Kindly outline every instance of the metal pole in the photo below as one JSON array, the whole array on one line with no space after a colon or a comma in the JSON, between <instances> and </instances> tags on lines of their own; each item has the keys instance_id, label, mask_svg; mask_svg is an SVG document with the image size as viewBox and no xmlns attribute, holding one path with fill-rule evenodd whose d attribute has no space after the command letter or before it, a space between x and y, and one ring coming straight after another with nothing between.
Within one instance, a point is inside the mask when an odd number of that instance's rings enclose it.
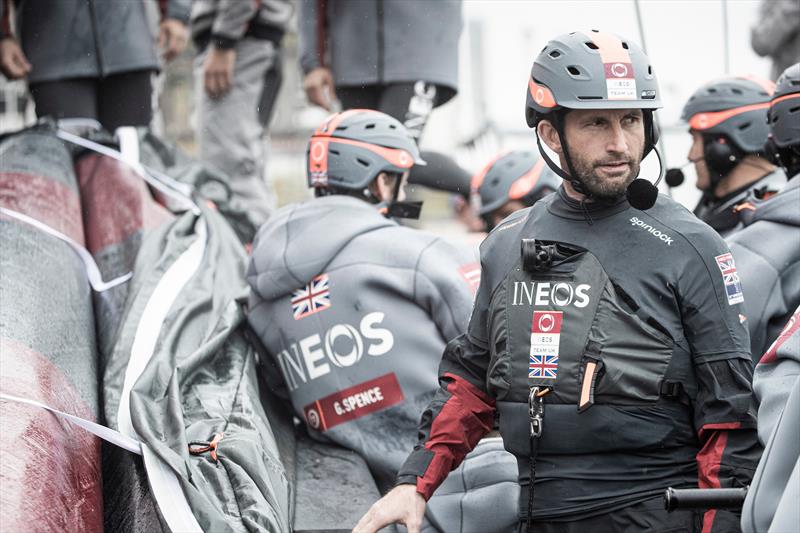
<instances>
[{"instance_id":1,"label":"metal pole","mask_svg":"<svg viewBox=\"0 0 800 533\"><path fill-rule=\"evenodd\" d=\"M634 4L638 29L639 33L639 38L642 48L645 53L649 57L645 35L639 0L634 0ZM662 154L664 154L664 158L660 165L666 165L666 152L664 142L663 135L659 135L658 147ZM657 114L653 112L653 119L658 130L662 132L661 124ZM672 195L671 188L667 187L667 191L670 196ZM661 172L665 172L665 168L662 168Z\"/></svg>"},{"instance_id":2,"label":"metal pole","mask_svg":"<svg viewBox=\"0 0 800 533\"><path fill-rule=\"evenodd\" d=\"M726 75L730 73L730 64L729 41L729 30L728 17L727 0L722 0L722 10L723 32L723 43L724 65L724 71Z\"/></svg>"}]
</instances>

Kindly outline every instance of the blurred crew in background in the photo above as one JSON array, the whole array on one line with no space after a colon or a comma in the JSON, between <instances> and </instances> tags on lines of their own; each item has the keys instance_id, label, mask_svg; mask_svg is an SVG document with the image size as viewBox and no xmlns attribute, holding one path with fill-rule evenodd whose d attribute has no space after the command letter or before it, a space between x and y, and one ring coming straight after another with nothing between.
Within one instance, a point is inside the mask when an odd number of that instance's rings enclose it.
<instances>
[{"instance_id":1,"label":"blurred crew in background","mask_svg":"<svg viewBox=\"0 0 800 533\"><path fill-rule=\"evenodd\" d=\"M758 22L751 28L750 40L753 49L758 55L770 57L773 62L770 78L774 80L787 68L794 63L800 61L800 3L796 0L761 0Z\"/></svg>"},{"instance_id":2,"label":"blurred crew in background","mask_svg":"<svg viewBox=\"0 0 800 533\"><path fill-rule=\"evenodd\" d=\"M244 212L255 230L264 223L277 202L274 193L265 176L266 165L263 135L268 125L281 83L280 47L283 36L292 14L290 0L237 1L217 0L194 0L191 13L192 35L197 53L194 65L195 98L197 115L196 132L198 156L202 162L221 171L228 181L233 206Z\"/></svg>"},{"instance_id":3,"label":"blurred crew in background","mask_svg":"<svg viewBox=\"0 0 800 533\"><path fill-rule=\"evenodd\" d=\"M149 126L153 113L153 76L160 69L159 49L167 62L180 54L187 44L190 0L169 0L159 3L162 9L158 35L153 35L148 24L145 1L96 0L92 3L81 0L26 0L16 3L16 26L19 39L9 32L12 26L7 1L0 2L0 69L8 79L26 78L39 117L95 119L110 132L121 126Z\"/></svg>"},{"instance_id":4,"label":"blurred crew in background","mask_svg":"<svg viewBox=\"0 0 800 533\"><path fill-rule=\"evenodd\" d=\"M774 86L772 82L751 77L731 77L713 81L702 86L689 98L682 111L682 120L688 122L693 140L687 159L694 163L697 176L696 186L704 193L693 212L723 236L729 235L742 227L740 217L741 206L751 195L760 200L774 193L787 181L784 172L765 157L764 147L769 133L766 116Z\"/></svg>"},{"instance_id":5,"label":"blurred crew in background","mask_svg":"<svg viewBox=\"0 0 800 533\"><path fill-rule=\"evenodd\" d=\"M399 120L418 142L433 110L451 100L458 92L458 48L462 27L461 0L383 0L375 2L357 2L349 0L329 0L325 2L309 1L300 2L299 22L300 62L304 78L304 86L309 102L333 111L337 99L343 110L358 108L379 110ZM425 167L413 167L408 183L467 195L469 191L469 176L449 156L436 152L423 151L422 156L429 164Z\"/></svg>"},{"instance_id":6,"label":"blurred crew in background","mask_svg":"<svg viewBox=\"0 0 800 533\"><path fill-rule=\"evenodd\" d=\"M766 151L791 179L778 193L765 201L751 201L742 212L743 229L729 238L730 248L736 260L745 296L745 313L750 332L754 363L776 339L796 307L800 305L800 64L795 64L787 69L779 79L769 106L768 115L770 132Z\"/></svg>"},{"instance_id":7,"label":"blurred crew in background","mask_svg":"<svg viewBox=\"0 0 800 533\"><path fill-rule=\"evenodd\" d=\"M483 169L473 177L471 182L472 202L478 214L486 224L486 230L490 231L509 215L516 211L532 205L541 198L555 191L560 185L561 179L550 169L536 151L513 151L498 155Z\"/></svg>"}]
</instances>

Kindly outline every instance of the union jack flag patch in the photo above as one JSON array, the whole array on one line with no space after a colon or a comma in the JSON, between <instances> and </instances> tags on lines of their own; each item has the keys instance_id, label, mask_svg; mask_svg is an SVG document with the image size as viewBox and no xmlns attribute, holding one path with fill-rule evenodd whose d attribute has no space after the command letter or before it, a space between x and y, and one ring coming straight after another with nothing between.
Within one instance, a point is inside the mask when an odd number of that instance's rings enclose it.
<instances>
[{"instance_id":1,"label":"union jack flag patch","mask_svg":"<svg viewBox=\"0 0 800 533\"><path fill-rule=\"evenodd\" d=\"M302 288L294 291L291 302L292 306L294 319L299 320L305 317L331 307L330 289L329 278L327 274L322 274L312 279L309 284Z\"/></svg>"},{"instance_id":2,"label":"union jack flag patch","mask_svg":"<svg viewBox=\"0 0 800 533\"><path fill-rule=\"evenodd\" d=\"M557 355L534 355L530 355L529 370L529 378L557 379L557 375L559 356Z\"/></svg>"},{"instance_id":3,"label":"union jack flag patch","mask_svg":"<svg viewBox=\"0 0 800 533\"><path fill-rule=\"evenodd\" d=\"M732 254L729 252L714 257L721 272L729 306L744 302L742 287Z\"/></svg>"}]
</instances>

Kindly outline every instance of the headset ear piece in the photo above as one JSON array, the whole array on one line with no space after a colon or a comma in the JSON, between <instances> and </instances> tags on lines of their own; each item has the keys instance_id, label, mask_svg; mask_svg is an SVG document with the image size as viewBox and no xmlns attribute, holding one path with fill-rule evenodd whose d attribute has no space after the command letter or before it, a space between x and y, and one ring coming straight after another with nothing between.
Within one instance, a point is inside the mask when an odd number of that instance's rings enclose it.
<instances>
[{"instance_id":1,"label":"headset ear piece","mask_svg":"<svg viewBox=\"0 0 800 533\"><path fill-rule=\"evenodd\" d=\"M764 151L766 159L773 164L780 166L781 164L779 150L775 143L774 139L771 134L767 140L764 146Z\"/></svg>"},{"instance_id":2,"label":"headset ear piece","mask_svg":"<svg viewBox=\"0 0 800 533\"><path fill-rule=\"evenodd\" d=\"M734 146L723 137L718 138L708 138L704 139L704 159L709 169L721 176L727 175L743 158L743 154Z\"/></svg>"}]
</instances>

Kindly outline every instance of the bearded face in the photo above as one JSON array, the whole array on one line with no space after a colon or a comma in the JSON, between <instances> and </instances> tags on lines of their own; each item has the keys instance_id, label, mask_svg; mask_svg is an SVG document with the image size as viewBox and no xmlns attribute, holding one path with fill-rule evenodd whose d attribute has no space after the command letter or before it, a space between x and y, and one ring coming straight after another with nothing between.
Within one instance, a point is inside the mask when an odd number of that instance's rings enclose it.
<instances>
[{"instance_id":1,"label":"bearded face","mask_svg":"<svg viewBox=\"0 0 800 533\"><path fill-rule=\"evenodd\" d=\"M638 109L612 109L610 110L572 110L566 114L564 122L564 134L568 140L568 150L573 169L589 193L599 198L612 199L624 194L628 185L638 176L644 149L644 121L642 111ZM563 163L563 147L559 152Z\"/></svg>"}]
</instances>

